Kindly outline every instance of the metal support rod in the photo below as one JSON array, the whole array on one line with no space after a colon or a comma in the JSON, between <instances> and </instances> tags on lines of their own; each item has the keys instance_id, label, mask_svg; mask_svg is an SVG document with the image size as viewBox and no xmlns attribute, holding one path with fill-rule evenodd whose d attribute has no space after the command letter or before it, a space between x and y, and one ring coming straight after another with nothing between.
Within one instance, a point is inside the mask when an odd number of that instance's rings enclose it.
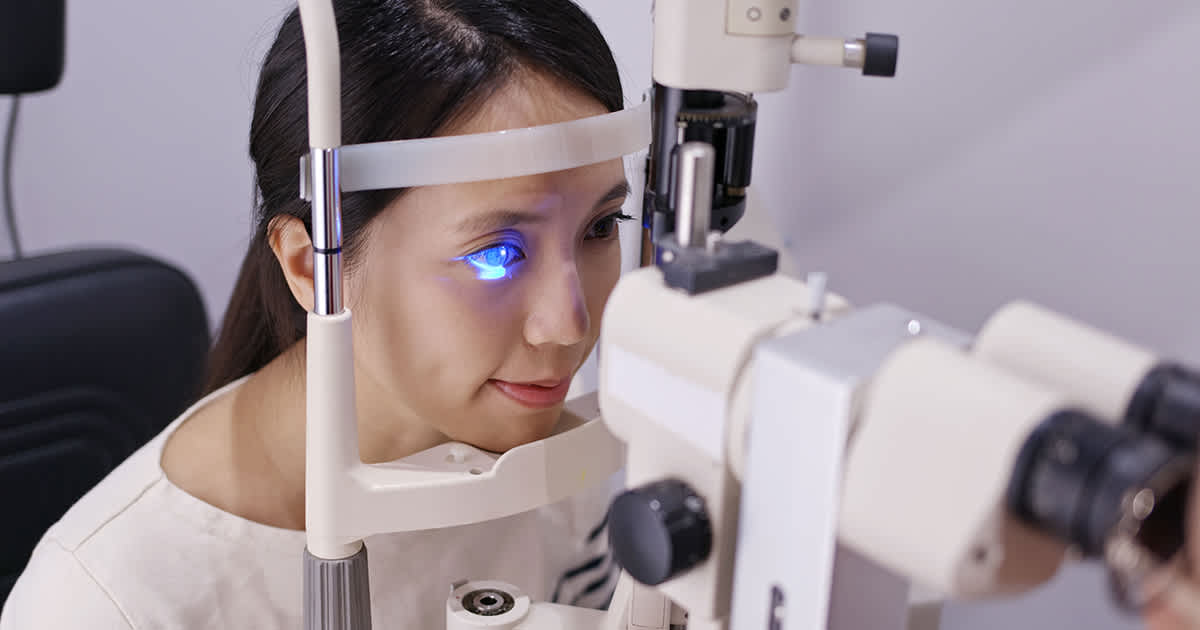
<instances>
[{"instance_id":1,"label":"metal support rod","mask_svg":"<svg viewBox=\"0 0 1200 630\"><path fill-rule=\"evenodd\" d=\"M862 39L846 39L843 45L843 67L862 69L866 63L867 51L866 42Z\"/></svg>"},{"instance_id":2,"label":"metal support rod","mask_svg":"<svg viewBox=\"0 0 1200 630\"><path fill-rule=\"evenodd\" d=\"M338 149L313 149L310 158L309 190L312 206L311 216L314 263L314 312L321 315L332 315L341 313L344 307L342 288L342 240Z\"/></svg>"},{"instance_id":3,"label":"metal support rod","mask_svg":"<svg viewBox=\"0 0 1200 630\"><path fill-rule=\"evenodd\" d=\"M685 247L706 247L711 217L714 166L715 162L715 151L712 146L704 142L692 141L680 145L677 152L677 222L676 229L678 242Z\"/></svg>"}]
</instances>

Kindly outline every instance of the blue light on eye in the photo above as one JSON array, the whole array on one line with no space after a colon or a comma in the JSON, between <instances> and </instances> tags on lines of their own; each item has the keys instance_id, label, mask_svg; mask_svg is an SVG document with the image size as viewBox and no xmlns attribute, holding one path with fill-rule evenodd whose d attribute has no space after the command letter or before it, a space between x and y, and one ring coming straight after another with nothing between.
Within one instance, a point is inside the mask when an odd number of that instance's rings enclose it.
<instances>
[{"instance_id":1,"label":"blue light on eye","mask_svg":"<svg viewBox=\"0 0 1200 630\"><path fill-rule=\"evenodd\" d=\"M520 252L515 246L502 244L489 247L460 258L476 269L479 278L483 280L493 280L505 277L508 273L508 267L519 260Z\"/></svg>"}]
</instances>

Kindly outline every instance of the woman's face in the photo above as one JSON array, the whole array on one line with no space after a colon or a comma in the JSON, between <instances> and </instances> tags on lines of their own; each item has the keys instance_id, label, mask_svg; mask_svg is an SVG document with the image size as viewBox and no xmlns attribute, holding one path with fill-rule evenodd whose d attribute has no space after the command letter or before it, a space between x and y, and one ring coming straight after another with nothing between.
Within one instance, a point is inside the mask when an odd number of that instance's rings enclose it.
<instances>
[{"instance_id":1,"label":"woman's face","mask_svg":"<svg viewBox=\"0 0 1200 630\"><path fill-rule=\"evenodd\" d=\"M359 379L401 418L430 426L452 439L497 452L547 436L557 421L570 380L595 345L602 312L619 275L621 258L616 226L628 191L622 161L618 160L542 175L474 183L412 188L372 222L362 256L347 286L355 318L355 345ZM454 135L550 124L608 112L598 101L540 77L527 77L494 95L480 113L451 130Z\"/></svg>"}]
</instances>

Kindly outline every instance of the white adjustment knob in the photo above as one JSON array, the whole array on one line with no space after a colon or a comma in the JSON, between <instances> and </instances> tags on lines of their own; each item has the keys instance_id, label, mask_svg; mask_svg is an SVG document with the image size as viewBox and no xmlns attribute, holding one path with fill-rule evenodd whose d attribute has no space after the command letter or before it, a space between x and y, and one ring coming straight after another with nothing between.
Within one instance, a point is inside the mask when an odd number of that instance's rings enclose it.
<instances>
[{"instance_id":1,"label":"white adjustment knob","mask_svg":"<svg viewBox=\"0 0 1200 630\"><path fill-rule=\"evenodd\" d=\"M806 278L806 284L810 292L810 304L809 311L811 318L815 320L820 319L825 308L826 295L827 291L827 274L823 272L810 272Z\"/></svg>"},{"instance_id":2,"label":"white adjustment knob","mask_svg":"<svg viewBox=\"0 0 1200 630\"><path fill-rule=\"evenodd\" d=\"M458 464L464 463L470 454L470 448L463 444L453 444L449 450L449 460Z\"/></svg>"}]
</instances>

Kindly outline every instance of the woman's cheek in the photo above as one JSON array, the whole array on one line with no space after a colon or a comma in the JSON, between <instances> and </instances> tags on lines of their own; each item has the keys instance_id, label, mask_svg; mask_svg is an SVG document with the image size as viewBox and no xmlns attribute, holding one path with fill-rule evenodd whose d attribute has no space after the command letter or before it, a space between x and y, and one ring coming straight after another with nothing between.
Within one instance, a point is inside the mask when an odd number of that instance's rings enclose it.
<instances>
[{"instance_id":1,"label":"woman's cheek","mask_svg":"<svg viewBox=\"0 0 1200 630\"><path fill-rule=\"evenodd\" d=\"M486 349L521 333L518 320L522 309L523 283L505 280L493 281L484 281L468 277L468 274L453 274L439 278L434 287L423 295L417 295L421 302L419 316L423 318L431 328L450 331L457 337L456 344L476 348L481 355L487 354Z\"/></svg>"},{"instance_id":2,"label":"woman's cheek","mask_svg":"<svg viewBox=\"0 0 1200 630\"><path fill-rule=\"evenodd\" d=\"M1186 625L1170 610L1164 606L1156 606L1147 611L1144 616L1145 630L1188 630Z\"/></svg>"},{"instance_id":3,"label":"woman's cheek","mask_svg":"<svg viewBox=\"0 0 1200 630\"><path fill-rule=\"evenodd\" d=\"M578 263L584 280L583 284L588 296L588 303L593 306L589 310L602 310L620 278L620 270L621 261L619 243L614 242L611 247L606 248L591 259L584 258Z\"/></svg>"}]
</instances>

